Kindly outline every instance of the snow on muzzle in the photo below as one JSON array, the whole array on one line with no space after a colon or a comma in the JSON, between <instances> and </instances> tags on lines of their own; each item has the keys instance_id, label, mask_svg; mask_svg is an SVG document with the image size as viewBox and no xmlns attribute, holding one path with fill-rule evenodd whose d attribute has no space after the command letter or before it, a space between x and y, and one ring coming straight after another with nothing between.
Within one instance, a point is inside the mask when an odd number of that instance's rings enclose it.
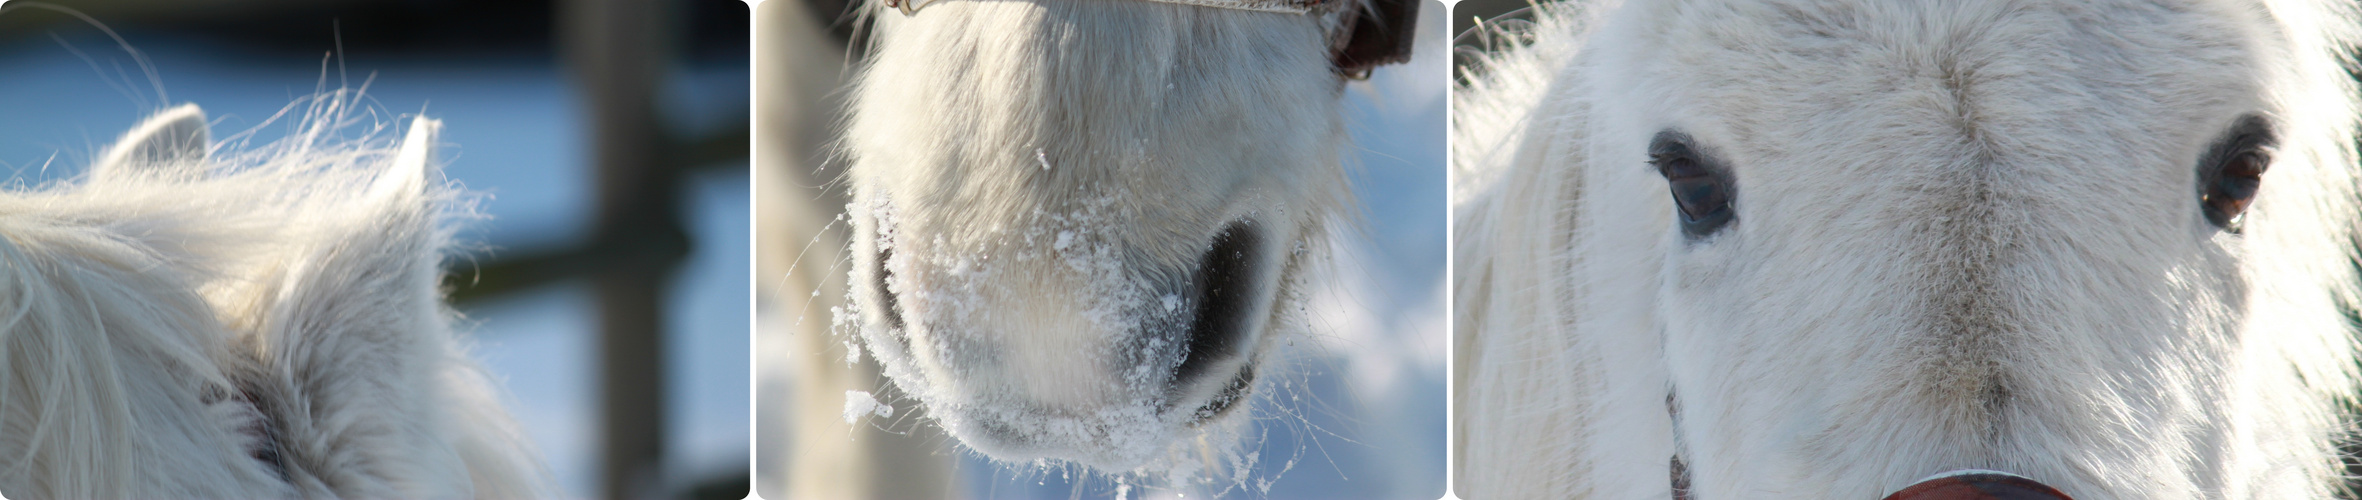
<instances>
[{"instance_id":1,"label":"snow on muzzle","mask_svg":"<svg viewBox=\"0 0 2362 500\"><path fill-rule=\"evenodd\" d=\"M1195 261L1164 265L1142 255L1153 253L1091 224L1046 224L1012 232L989 244L962 246L940 237L898 233L888 213L876 220L855 286L862 289L863 337L902 390L920 399L933 419L968 446L1000 460L1064 459L1103 470L1129 470L1162 455L1169 445L1242 406L1255 379L1254 362L1278 287L1281 253L1266 230L1251 219L1233 220L1188 250Z\"/></svg>"}]
</instances>

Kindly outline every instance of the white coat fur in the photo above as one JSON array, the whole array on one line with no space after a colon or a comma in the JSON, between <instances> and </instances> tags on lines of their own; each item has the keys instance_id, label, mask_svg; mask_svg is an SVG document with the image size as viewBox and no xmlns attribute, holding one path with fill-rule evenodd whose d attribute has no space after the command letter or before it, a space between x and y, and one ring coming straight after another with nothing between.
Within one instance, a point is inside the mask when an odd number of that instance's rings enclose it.
<instances>
[{"instance_id":1,"label":"white coat fur","mask_svg":"<svg viewBox=\"0 0 2362 500\"><path fill-rule=\"evenodd\" d=\"M163 111L127 133L83 178L38 189L0 192L0 347L0 491L15 499L540 498L552 493L536 460L503 408L496 388L464 353L438 289L452 218L469 215L454 190L434 180L435 120L413 119L399 147L381 138L341 138L352 94L317 97L293 137L257 150L231 154L213 150L203 113L190 104Z\"/></svg>"},{"instance_id":2,"label":"white coat fur","mask_svg":"<svg viewBox=\"0 0 2362 500\"><path fill-rule=\"evenodd\" d=\"M1002 461L1059 459L1115 473L1147 466L1183 466L1201 459L1157 460L1192 449L1202 433L1234 427L1246 410L1203 421L1192 414L1224 396L1226 385L1254 380L1253 367L1284 332L1302 323L1296 282L1326 244L1327 226L1347 197L1340 156L1345 137L1338 102L1343 83L1328 61L1332 16L1262 13L1135 1L933 1L912 17L881 8L873 57L857 83L843 149L851 164L855 315L845 316L893 380L961 443ZM1227 224L1254 221L1253 269L1247 326L1209 376L1182 380L1173 369L1185 359L1190 313L1200 305L1185 289ZM1233 438L1212 437L1217 450Z\"/></svg>"},{"instance_id":3,"label":"white coat fur","mask_svg":"<svg viewBox=\"0 0 2362 500\"><path fill-rule=\"evenodd\" d=\"M2355 332L2339 311L2355 304L2355 89L2341 65L2357 28L2350 4L2311 1L1955 2L1687 0L1543 6L1531 46L1487 57L1481 74L1455 101L1457 491L1465 498L1668 498L1670 457L1685 457L1694 498L1879 498L1922 477L1957 468L2000 469L2031 477L2081 499L2324 498L2339 486L2338 450L2355 384ZM2266 117L2280 141L2240 235L2213 228L2200 214L2194 170L2209 144L2242 113ZM1728 162L1736 184L1736 222L1704 241L1684 240L1664 180L1646 163L1652 134L1683 130Z\"/></svg>"}]
</instances>

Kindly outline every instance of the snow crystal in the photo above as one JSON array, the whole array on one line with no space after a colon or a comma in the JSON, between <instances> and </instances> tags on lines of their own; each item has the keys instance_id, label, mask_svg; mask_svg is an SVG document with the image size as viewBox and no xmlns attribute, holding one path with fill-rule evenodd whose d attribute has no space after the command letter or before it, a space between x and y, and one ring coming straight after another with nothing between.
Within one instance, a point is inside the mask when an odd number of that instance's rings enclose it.
<instances>
[{"instance_id":1,"label":"snow crystal","mask_svg":"<svg viewBox=\"0 0 2362 500\"><path fill-rule=\"evenodd\" d=\"M875 415L880 418L891 418L893 411L893 406L878 401L869 392L849 390L846 393L846 402L843 414L845 421L849 424L855 424L864 416Z\"/></svg>"},{"instance_id":2,"label":"snow crystal","mask_svg":"<svg viewBox=\"0 0 2362 500\"><path fill-rule=\"evenodd\" d=\"M1036 153L1036 159L1042 169L1046 171L1051 170L1051 166L1046 156L1046 151L1042 148L1036 148L1034 152Z\"/></svg>"}]
</instances>

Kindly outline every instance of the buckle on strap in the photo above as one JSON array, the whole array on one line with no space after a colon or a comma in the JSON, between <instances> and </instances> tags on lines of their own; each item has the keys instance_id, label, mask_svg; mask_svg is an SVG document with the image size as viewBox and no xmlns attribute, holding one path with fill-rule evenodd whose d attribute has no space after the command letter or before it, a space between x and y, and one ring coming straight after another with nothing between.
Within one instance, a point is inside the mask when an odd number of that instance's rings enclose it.
<instances>
[{"instance_id":1,"label":"buckle on strap","mask_svg":"<svg viewBox=\"0 0 2362 500\"><path fill-rule=\"evenodd\" d=\"M1411 58L1418 9L1423 0L1368 0L1367 10L1350 7L1343 9L1332 48L1332 64L1339 74L1351 79L1366 80L1376 66L1406 62Z\"/></svg>"}]
</instances>

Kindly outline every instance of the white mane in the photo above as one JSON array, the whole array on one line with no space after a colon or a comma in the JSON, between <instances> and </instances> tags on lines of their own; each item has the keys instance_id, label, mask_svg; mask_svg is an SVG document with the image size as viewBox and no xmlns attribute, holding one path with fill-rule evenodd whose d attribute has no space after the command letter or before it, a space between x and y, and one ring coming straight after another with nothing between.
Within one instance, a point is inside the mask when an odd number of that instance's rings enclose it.
<instances>
[{"instance_id":1,"label":"white mane","mask_svg":"<svg viewBox=\"0 0 2362 500\"><path fill-rule=\"evenodd\" d=\"M1472 84L1455 94L1456 491L1466 498L1666 498L1673 455L1685 456L1693 498L1876 498L1946 468L2002 468L2054 485L2076 498L2323 498L2339 487L2338 449L2356 384L2355 332L2341 311L2355 307L2356 107L2345 54L2358 39L2352 5L2322 1L2192 1L2155 5L2026 1L1935 5L1875 2L1680 2L1541 5L1530 45L1485 57ZM2269 171L2238 235L2206 226L2190 188L2192 161L2237 113L2264 116L2280 135ZM1677 127L1734 160L1736 223L1702 243L1685 240L1647 150L1652 134Z\"/></svg>"},{"instance_id":2,"label":"white mane","mask_svg":"<svg viewBox=\"0 0 2362 500\"><path fill-rule=\"evenodd\" d=\"M538 498L554 491L505 411L495 387L466 355L437 289L452 220L471 214L455 189L431 180L436 121L416 118L399 147L371 128L364 138L342 138L351 94L317 97L292 138L248 152L215 151L202 113L193 104L166 110L130 131L83 178L37 189L0 192L0 367L0 488L13 498Z\"/></svg>"}]
</instances>

